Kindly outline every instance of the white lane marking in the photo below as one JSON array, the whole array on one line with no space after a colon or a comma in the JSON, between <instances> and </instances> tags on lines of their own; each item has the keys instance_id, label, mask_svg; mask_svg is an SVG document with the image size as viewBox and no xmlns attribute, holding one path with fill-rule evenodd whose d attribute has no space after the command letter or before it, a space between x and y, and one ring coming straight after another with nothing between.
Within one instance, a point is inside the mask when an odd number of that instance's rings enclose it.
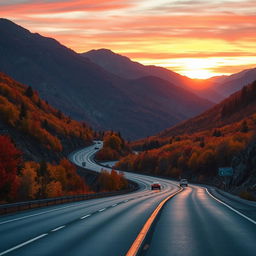
<instances>
[{"instance_id":1,"label":"white lane marking","mask_svg":"<svg viewBox=\"0 0 256 256\"><path fill-rule=\"evenodd\" d=\"M58 227L50 231L53 232L57 231L65 227L65 225Z\"/></svg>"},{"instance_id":2,"label":"white lane marking","mask_svg":"<svg viewBox=\"0 0 256 256\"><path fill-rule=\"evenodd\" d=\"M130 200L124 200L126 201L122 201L125 203L129 201Z\"/></svg>"},{"instance_id":3,"label":"white lane marking","mask_svg":"<svg viewBox=\"0 0 256 256\"><path fill-rule=\"evenodd\" d=\"M84 219L90 217L91 215L92 214L87 214L89 215L86 215L80 218L80 219Z\"/></svg>"},{"instance_id":4,"label":"white lane marking","mask_svg":"<svg viewBox=\"0 0 256 256\"><path fill-rule=\"evenodd\" d=\"M99 212L101 212L105 210L107 208L102 208L104 209L100 209Z\"/></svg>"},{"instance_id":5,"label":"white lane marking","mask_svg":"<svg viewBox=\"0 0 256 256\"><path fill-rule=\"evenodd\" d=\"M24 246L35 241L44 237L48 235L46 232L45 234L43 234L27 241L20 244L11 248L0 253L0 256L3 255L4 255L15 250Z\"/></svg>"},{"instance_id":6,"label":"white lane marking","mask_svg":"<svg viewBox=\"0 0 256 256\"><path fill-rule=\"evenodd\" d=\"M84 203L68 206L59 208L43 212L37 213L38 214L33 214L17 218L1 222L0 221L0 225L8 223L15 221L24 219L32 217L37 216L48 213L52 212L57 211L68 208L76 207L84 204L86 202L82 202Z\"/></svg>"},{"instance_id":7,"label":"white lane marking","mask_svg":"<svg viewBox=\"0 0 256 256\"><path fill-rule=\"evenodd\" d=\"M249 221L254 224L256 224L256 221L255 221L252 219L248 217L242 213L230 206L217 198L210 193L207 188L205 188L207 193L213 198L220 203L224 205L228 208L233 211L239 215L243 217Z\"/></svg>"},{"instance_id":8,"label":"white lane marking","mask_svg":"<svg viewBox=\"0 0 256 256\"><path fill-rule=\"evenodd\" d=\"M112 207L118 206L117 205L117 204L113 204Z\"/></svg>"}]
</instances>

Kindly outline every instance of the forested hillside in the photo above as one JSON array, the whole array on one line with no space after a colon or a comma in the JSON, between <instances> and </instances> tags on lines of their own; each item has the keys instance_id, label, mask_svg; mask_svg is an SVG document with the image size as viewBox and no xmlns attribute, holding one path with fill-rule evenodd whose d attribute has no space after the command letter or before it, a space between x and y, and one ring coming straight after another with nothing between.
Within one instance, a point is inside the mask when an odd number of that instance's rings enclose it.
<instances>
[{"instance_id":1,"label":"forested hillside","mask_svg":"<svg viewBox=\"0 0 256 256\"><path fill-rule=\"evenodd\" d=\"M32 160L50 159L57 160L61 157L79 146L84 146L92 143L93 133L92 129L87 124L76 121L65 115L51 106L45 101L40 98L37 92L30 87L21 84L0 72L0 133L10 135L17 144L25 153L25 158ZM47 151L49 153L44 153L43 151Z\"/></svg>"},{"instance_id":2,"label":"forested hillside","mask_svg":"<svg viewBox=\"0 0 256 256\"><path fill-rule=\"evenodd\" d=\"M221 167L233 166L235 172L232 184L241 188L235 191L249 193L247 190L255 194L255 189L251 189L252 180L254 177L250 175L251 169L238 167L236 159L242 159L243 152L247 152L256 141L256 82L253 82L218 105L203 114L180 125L164 132L157 136L152 137L133 143L133 147L137 150L144 150L139 154L132 154L121 159L117 166L120 169L171 177L178 179L182 177L187 178L191 181L213 184L223 186L221 178L218 175L218 168ZM246 161L250 163L254 161L251 154ZM235 179L239 176L239 181Z\"/></svg>"},{"instance_id":3,"label":"forested hillside","mask_svg":"<svg viewBox=\"0 0 256 256\"><path fill-rule=\"evenodd\" d=\"M113 170L110 174L104 172L94 178L93 188L89 187L84 178L79 176L75 166L66 159L67 155L74 150L92 144L92 139L100 135L95 132L86 124L75 121L50 105L39 97L38 93L30 87L23 85L2 73L0 73L0 203L13 202L19 201L79 194L84 193L91 193L101 191L108 191L119 190L127 187L127 182L123 175L118 173Z\"/></svg>"}]
</instances>

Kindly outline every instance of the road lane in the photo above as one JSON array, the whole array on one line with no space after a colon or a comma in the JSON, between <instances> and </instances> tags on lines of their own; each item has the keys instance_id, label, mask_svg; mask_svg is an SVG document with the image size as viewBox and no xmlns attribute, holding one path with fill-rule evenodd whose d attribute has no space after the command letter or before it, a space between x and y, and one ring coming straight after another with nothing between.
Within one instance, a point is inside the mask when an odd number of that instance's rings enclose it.
<instances>
[{"instance_id":1,"label":"road lane","mask_svg":"<svg viewBox=\"0 0 256 256\"><path fill-rule=\"evenodd\" d=\"M205 189L197 186L190 186L170 201L164 208L159 219L155 225L152 237L147 241L147 245L144 254L148 256L165 255L179 256L184 255L196 256L200 255L215 256L219 255L224 256L251 256L255 255L256 249L256 226L246 219L231 210L208 195Z\"/></svg>"},{"instance_id":2,"label":"road lane","mask_svg":"<svg viewBox=\"0 0 256 256\"><path fill-rule=\"evenodd\" d=\"M168 180L132 173L125 173L126 177L140 184L140 189L133 193L105 198L93 199L86 201L46 207L0 217L0 255L32 255L38 256L42 255L99 256L113 256L125 255L149 217L160 202L169 195L178 190L177 183ZM190 186L166 203L153 227L153 232L146 241L144 254L158 256L172 255L201 256L220 256L224 255L241 256L254 256L256 249L256 225L236 213L214 199L201 186ZM99 172L102 167L96 164L92 158L96 150L94 145L71 155L72 161L81 166L86 161L86 168ZM150 191L150 184L156 180L160 181L163 187L162 191ZM102 143L96 146L101 147Z\"/></svg>"},{"instance_id":3,"label":"road lane","mask_svg":"<svg viewBox=\"0 0 256 256\"><path fill-rule=\"evenodd\" d=\"M159 202L172 193L179 189L173 182L166 180L162 180L163 190L159 192L150 190L150 185L155 178L136 174L128 174L129 178L140 183L140 188L138 191L124 195L114 196L108 198L94 199L82 202L78 202L61 205L46 207L1 217L0 220L0 255L82 255L91 255L95 256L99 255L121 255L125 253L135 238L138 232ZM95 152L95 148L92 146L77 153L72 156L75 162L80 165L86 160L86 167L99 172L103 168L99 166L90 159ZM107 240L113 237L118 242L114 245ZM84 250L87 254L83 254Z\"/></svg>"}]
</instances>

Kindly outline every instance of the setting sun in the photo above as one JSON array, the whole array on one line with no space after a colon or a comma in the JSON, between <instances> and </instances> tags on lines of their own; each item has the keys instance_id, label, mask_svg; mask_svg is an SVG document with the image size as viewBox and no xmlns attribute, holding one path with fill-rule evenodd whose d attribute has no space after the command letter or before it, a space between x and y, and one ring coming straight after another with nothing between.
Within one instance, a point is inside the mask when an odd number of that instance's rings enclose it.
<instances>
[{"instance_id":1,"label":"setting sun","mask_svg":"<svg viewBox=\"0 0 256 256\"><path fill-rule=\"evenodd\" d=\"M182 74L191 78L194 78L205 79L215 75L211 70L216 64L215 62L208 59L185 59L183 64L184 70L180 72Z\"/></svg>"}]
</instances>

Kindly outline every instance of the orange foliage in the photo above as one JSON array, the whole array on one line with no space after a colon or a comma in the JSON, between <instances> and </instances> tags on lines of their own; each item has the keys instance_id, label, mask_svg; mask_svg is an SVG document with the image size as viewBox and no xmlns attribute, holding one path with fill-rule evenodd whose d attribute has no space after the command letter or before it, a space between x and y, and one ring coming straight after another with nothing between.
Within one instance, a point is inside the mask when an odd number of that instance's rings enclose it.
<instances>
[{"instance_id":1,"label":"orange foliage","mask_svg":"<svg viewBox=\"0 0 256 256\"><path fill-rule=\"evenodd\" d=\"M100 161L106 161L117 160L122 156L124 156L131 152L130 151L129 147L120 134L115 133L111 132L107 132L104 137L103 142L103 148L99 151L98 151L96 155L96 159Z\"/></svg>"},{"instance_id":2,"label":"orange foliage","mask_svg":"<svg viewBox=\"0 0 256 256\"><path fill-rule=\"evenodd\" d=\"M85 193L89 192L89 188L88 187L82 179L76 172L76 168L75 167L71 162L66 159L62 159L59 165L55 165L49 164L47 165L47 169L49 173L50 179L53 182L48 189L48 197L58 193L60 194L71 195ZM54 190L53 192L54 183L57 187L55 191Z\"/></svg>"},{"instance_id":3,"label":"orange foliage","mask_svg":"<svg viewBox=\"0 0 256 256\"><path fill-rule=\"evenodd\" d=\"M110 172L106 170L102 169L100 174L98 180L99 185L102 191L116 191L127 188L128 184L127 180L125 178L123 173L122 172L118 172L113 169L112 170L111 172Z\"/></svg>"},{"instance_id":4,"label":"orange foliage","mask_svg":"<svg viewBox=\"0 0 256 256\"><path fill-rule=\"evenodd\" d=\"M159 148L141 152L138 154L131 154L123 158L114 166L122 170L133 171L158 175L165 175L174 178L178 178L182 176L195 179L202 181L206 178L212 177L217 175L218 167L230 166L233 158L235 156L243 150L244 150L253 137L256 126L255 117L253 116L247 118L246 124L248 127L248 132L241 132L241 126L244 120L218 129L221 135L216 137L213 130L187 135L183 135L178 137L167 138L165 144ZM159 143L160 145L163 141L162 137Z\"/></svg>"},{"instance_id":5,"label":"orange foliage","mask_svg":"<svg viewBox=\"0 0 256 256\"><path fill-rule=\"evenodd\" d=\"M37 168L38 170L39 166L40 165L34 162L26 162L24 167L21 172L21 181L19 193L19 197L26 200L27 199L31 200L32 199L36 199L39 191L40 186L38 182Z\"/></svg>"},{"instance_id":6,"label":"orange foliage","mask_svg":"<svg viewBox=\"0 0 256 256\"><path fill-rule=\"evenodd\" d=\"M71 119L49 105L44 100L40 99L38 93L30 88L30 91L26 86L19 84L2 73L0 73L0 114L2 119L8 124L22 131L27 133L35 138L49 149L56 151L62 151L61 137L72 138L76 137L85 142L91 142L93 136L91 128L85 124Z\"/></svg>"}]
</instances>

